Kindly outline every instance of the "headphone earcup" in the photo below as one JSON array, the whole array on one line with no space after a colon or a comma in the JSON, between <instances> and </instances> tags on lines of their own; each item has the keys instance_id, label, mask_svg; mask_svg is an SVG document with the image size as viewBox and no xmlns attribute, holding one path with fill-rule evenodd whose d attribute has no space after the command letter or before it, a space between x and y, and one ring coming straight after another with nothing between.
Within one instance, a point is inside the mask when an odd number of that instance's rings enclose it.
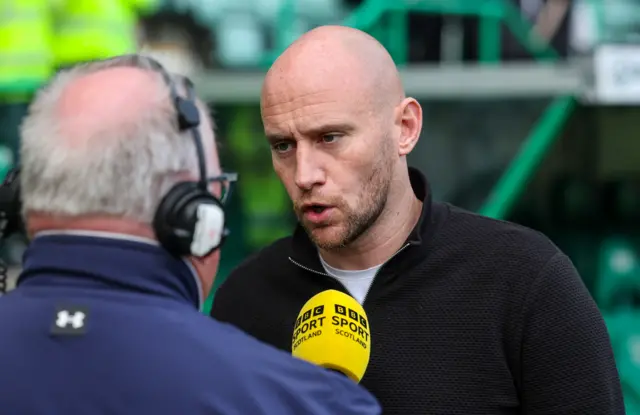
<instances>
[{"instance_id":1,"label":"headphone earcup","mask_svg":"<svg viewBox=\"0 0 640 415\"><path fill-rule=\"evenodd\" d=\"M222 245L225 235L225 219L223 207L216 197L200 188L196 182L181 182L174 186L161 201L154 217L153 225L156 236L161 245L168 251L174 255L179 256L191 255L199 257L207 256Z\"/></svg>"}]
</instances>

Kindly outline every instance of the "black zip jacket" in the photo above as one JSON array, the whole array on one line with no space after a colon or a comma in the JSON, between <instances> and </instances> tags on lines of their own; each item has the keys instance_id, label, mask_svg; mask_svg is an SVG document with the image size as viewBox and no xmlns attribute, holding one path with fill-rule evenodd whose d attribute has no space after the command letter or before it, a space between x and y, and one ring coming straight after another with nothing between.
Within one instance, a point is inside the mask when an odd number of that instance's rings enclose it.
<instances>
[{"instance_id":1,"label":"black zip jacket","mask_svg":"<svg viewBox=\"0 0 640 415\"><path fill-rule=\"evenodd\" d=\"M422 217L404 247L379 269L363 305L370 322L372 344L370 364L361 383L378 398L386 415L488 415L511 414L544 415L624 415L620 383L607 330L597 307L569 259L542 234L517 225L480 216L431 199L427 181L418 170L409 169L414 192L424 203ZM216 319L231 323L261 340L289 352L294 323L300 309L309 298L326 289L347 290L344 286L324 272L316 248L299 227L292 237L281 239L254 255L233 271L216 294L211 314Z\"/></svg>"}]
</instances>

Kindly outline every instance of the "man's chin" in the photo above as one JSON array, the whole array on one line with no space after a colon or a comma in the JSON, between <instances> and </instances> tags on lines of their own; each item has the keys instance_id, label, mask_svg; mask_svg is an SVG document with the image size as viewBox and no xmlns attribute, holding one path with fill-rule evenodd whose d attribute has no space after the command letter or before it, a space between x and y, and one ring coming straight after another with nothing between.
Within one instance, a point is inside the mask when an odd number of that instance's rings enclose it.
<instances>
[{"instance_id":1,"label":"man's chin","mask_svg":"<svg viewBox=\"0 0 640 415\"><path fill-rule=\"evenodd\" d=\"M322 227L305 227L310 238L318 248L328 250L343 248L345 239L344 236L344 232L339 226L326 226Z\"/></svg>"}]
</instances>

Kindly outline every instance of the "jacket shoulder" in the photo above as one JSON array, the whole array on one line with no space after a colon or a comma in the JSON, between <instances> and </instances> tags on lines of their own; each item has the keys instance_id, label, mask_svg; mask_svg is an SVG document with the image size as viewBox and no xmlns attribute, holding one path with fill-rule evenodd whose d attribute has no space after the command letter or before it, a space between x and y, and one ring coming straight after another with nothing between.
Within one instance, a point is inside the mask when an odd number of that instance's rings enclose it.
<instances>
[{"instance_id":1,"label":"jacket shoulder","mask_svg":"<svg viewBox=\"0 0 640 415\"><path fill-rule=\"evenodd\" d=\"M199 345L191 350L201 350L199 373L208 373L210 385L212 380L216 386L209 389L211 397L216 399L218 413L283 414L296 414L300 413L317 415L340 414L380 414L380 409L377 400L363 388L345 377L323 369L302 360L294 358L288 353L268 345L231 324L220 322L199 314L188 321L192 325L186 329L183 338L190 338ZM200 386L208 383L205 381L199 381ZM247 400L247 395L253 398Z\"/></svg>"},{"instance_id":2,"label":"jacket shoulder","mask_svg":"<svg viewBox=\"0 0 640 415\"><path fill-rule=\"evenodd\" d=\"M476 243L479 249L498 251L500 249L507 248L506 254L510 255L517 254L522 254L528 257L539 256L549 259L561 251L546 235L541 232L516 223L492 218L468 211L448 204L450 211L449 219L451 230L455 232L464 231L469 238L469 243Z\"/></svg>"},{"instance_id":3,"label":"jacket shoulder","mask_svg":"<svg viewBox=\"0 0 640 415\"><path fill-rule=\"evenodd\" d=\"M564 253L545 235L541 232L512 222L490 218L458 208L448 204L449 213L446 223L438 232L437 245L446 247L447 257L463 257L462 261L470 268L492 273L496 276L512 276L519 275L521 280L530 280L536 277L551 259L559 255L565 257Z\"/></svg>"},{"instance_id":4,"label":"jacket shoulder","mask_svg":"<svg viewBox=\"0 0 640 415\"><path fill-rule=\"evenodd\" d=\"M194 311L189 314L183 313L184 317L177 329L180 335L174 336L176 344L182 344L184 349L179 352L170 347L172 353L179 354L189 349L187 358L198 361L196 370L191 365L177 364L181 359L171 359L179 369L175 369L181 376L181 388L185 389L184 396L192 396L195 390L199 399L206 399L208 405L215 413L288 414L300 413L321 415L334 413L347 414L379 414L377 400L353 382L323 370L264 343L230 324L219 322ZM158 366L158 371L165 370L164 366Z\"/></svg>"}]
</instances>

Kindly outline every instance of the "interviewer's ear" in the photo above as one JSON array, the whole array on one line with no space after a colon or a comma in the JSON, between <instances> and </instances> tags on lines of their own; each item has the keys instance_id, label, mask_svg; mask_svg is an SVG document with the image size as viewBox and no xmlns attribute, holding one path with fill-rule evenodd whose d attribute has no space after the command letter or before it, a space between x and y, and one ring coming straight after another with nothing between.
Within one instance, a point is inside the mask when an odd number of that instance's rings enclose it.
<instances>
[{"instance_id":1,"label":"interviewer's ear","mask_svg":"<svg viewBox=\"0 0 640 415\"><path fill-rule=\"evenodd\" d=\"M404 99L396 108L396 125L400 125L400 134L398 142L398 151L400 156L406 156L413 150L418 141L422 127L422 109L419 103L413 98L408 97Z\"/></svg>"}]
</instances>

